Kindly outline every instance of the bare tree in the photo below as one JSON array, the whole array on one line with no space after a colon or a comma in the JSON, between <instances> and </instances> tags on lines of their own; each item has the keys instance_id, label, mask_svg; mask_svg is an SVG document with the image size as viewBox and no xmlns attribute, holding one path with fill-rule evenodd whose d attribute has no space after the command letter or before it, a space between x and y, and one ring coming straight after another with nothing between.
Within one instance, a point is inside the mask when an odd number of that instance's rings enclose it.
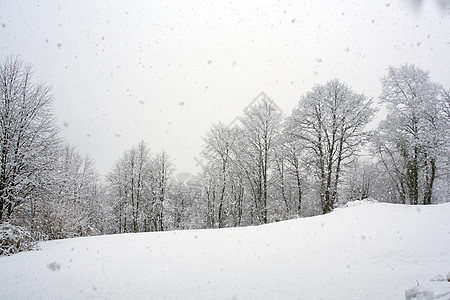
<instances>
[{"instance_id":1,"label":"bare tree","mask_svg":"<svg viewBox=\"0 0 450 300\"><path fill-rule=\"evenodd\" d=\"M214 167L213 164L209 164L203 168L201 176L202 176L202 193L205 200L205 205L206 205L204 214L205 216L205 224L206 228L214 228L216 223L216 214L215 214L217 203L216 198L217 200L217 190L219 186L217 172L217 168Z\"/></svg>"},{"instance_id":2,"label":"bare tree","mask_svg":"<svg viewBox=\"0 0 450 300\"><path fill-rule=\"evenodd\" d=\"M293 110L288 126L290 135L295 139L301 142L305 150L311 157L315 167L319 185L319 195L322 212L327 213L332 210L336 201L341 170L345 161L352 159L364 140L364 126L373 118L374 110L370 107L371 102L365 95L355 93L346 85L334 79L323 85L315 85L312 91L302 97L297 108Z\"/></svg>"},{"instance_id":3,"label":"bare tree","mask_svg":"<svg viewBox=\"0 0 450 300\"><path fill-rule=\"evenodd\" d=\"M42 192L47 185L49 175L52 169L58 147L57 131L51 109L51 100L50 89L43 84L33 82L31 67L23 65L17 58L9 57L1 63L0 68L0 192L0 222L7 220L19 206L28 201L37 193Z\"/></svg>"},{"instance_id":4,"label":"bare tree","mask_svg":"<svg viewBox=\"0 0 450 300\"><path fill-rule=\"evenodd\" d=\"M438 157L442 154L442 149L448 141L448 115L445 109L445 91L441 86L430 81L428 73L423 71L412 65L404 65L398 68L390 67L387 76L382 79L382 93L380 97L381 101L386 104L389 111L386 120L381 123L375 141L375 151L396 184L403 203L408 200L410 204L431 204L434 181L436 177Z\"/></svg>"},{"instance_id":5,"label":"bare tree","mask_svg":"<svg viewBox=\"0 0 450 300\"><path fill-rule=\"evenodd\" d=\"M133 147L124 153L120 159L115 165L113 171L108 175L109 191L109 195L115 200L113 201L119 228L118 232L127 232L131 231L136 232L148 229L153 221L153 215L154 203L148 204L153 201L153 196L155 192L153 188L151 172L151 158L149 150L145 143L142 140L137 147Z\"/></svg>"},{"instance_id":6,"label":"bare tree","mask_svg":"<svg viewBox=\"0 0 450 300\"><path fill-rule=\"evenodd\" d=\"M154 201L156 210L155 229L158 231L164 231L164 221L165 201L170 188L169 180L173 174L174 169L173 165L168 156L164 150L157 154L153 162L153 175L152 177L156 185L156 189Z\"/></svg>"},{"instance_id":7,"label":"bare tree","mask_svg":"<svg viewBox=\"0 0 450 300\"><path fill-rule=\"evenodd\" d=\"M232 176L231 170L232 164L235 163L233 160L236 144L238 140L237 131L237 127L230 128L221 123L218 123L211 128L204 139L205 145L205 157L209 159L210 165L209 172L214 172L214 168L219 170L215 171L221 175L218 175L220 183L217 198L217 220L219 228L225 227L226 212L227 208L230 204L231 200L230 198L231 180L228 179Z\"/></svg>"},{"instance_id":8,"label":"bare tree","mask_svg":"<svg viewBox=\"0 0 450 300\"><path fill-rule=\"evenodd\" d=\"M256 103L244 112L244 116L241 118L243 141L241 149L241 162L246 173L252 195L256 217L260 223L268 223L268 205L270 181L270 170L274 162L274 154L277 136L280 136L282 116L281 112L272 100L264 96Z\"/></svg>"},{"instance_id":9,"label":"bare tree","mask_svg":"<svg viewBox=\"0 0 450 300\"><path fill-rule=\"evenodd\" d=\"M302 207L303 187L305 179L303 174L303 170L306 165L302 160L302 148L301 144L294 140L291 140L290 134L284 130L279 144L277 147L277 151L276 158L277 156L276 170L279 178L277 184L287 211L289 217L294 216L300 216Z\"/></svg>"}]
</instances>

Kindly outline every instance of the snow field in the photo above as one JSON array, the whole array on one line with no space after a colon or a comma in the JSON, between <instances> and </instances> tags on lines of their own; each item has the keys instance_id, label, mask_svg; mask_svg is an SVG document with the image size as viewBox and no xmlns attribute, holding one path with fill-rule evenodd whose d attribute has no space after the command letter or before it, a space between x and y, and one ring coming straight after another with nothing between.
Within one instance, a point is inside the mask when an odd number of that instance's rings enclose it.
<instances>
[{"instance_id":1,"label":"snow field","mask_svg":"<svg viewBox=\"0 0 450 300\"><path fill-rule=\"evenodd\" d=\"M127 234L80 238L43 242L39 251L21 253L8 257L0 257L0 299L232 299L404 299L406 290L416 285L416 280L423 286L438 293L450 291L450 283L429 281L438 274L447 274L450 270L450 203L431 206L409 206L380 203L363 203L359 205L338 209L329 214L259 226L239 228Z\"/></svg>"}]
</instances>

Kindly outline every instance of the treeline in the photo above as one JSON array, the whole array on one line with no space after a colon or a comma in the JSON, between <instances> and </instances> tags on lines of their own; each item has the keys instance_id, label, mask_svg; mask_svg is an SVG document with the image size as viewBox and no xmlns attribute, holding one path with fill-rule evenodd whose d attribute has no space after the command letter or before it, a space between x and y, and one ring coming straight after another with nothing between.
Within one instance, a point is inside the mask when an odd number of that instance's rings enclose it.
<instances>
[{"instance_id":1,"label":"treeline","mask_svg":"<svg viewBox=\"0 0 450 300\"><path fill-rule=\"evenodd\" d=\"M409 204L428 204L448 201L450 172L450 91L431 81L427 73L411 65L391 68L382 80L382 93L378 99L387 107L387 117L374 129L368 127L377 112L372 99L353 91L347 84L334 80L314 87L301 97L298 104L289 115L284 115L271 99L262 94L247 108L237 122L229 126L219 123L213 125L204 138L204 164L201 172L184 182L175 179L173 166L166 152L154 153L143 141L120 156L104 181L98 176L90 159L81 157L76 150L59 139L51 108L51 99L48 87L33 82L30 69L14 58L8 58L0 65L1 103L0 221L25 227L38 239L52 239L86 235L196 228L218 228L259 224L331 212L339 203L370 198L390 202Z\"/></svg>"},{"instance_id":2,"label":"treeline","mask_svg":"<svg viewBox=\"0 0 450 300\"><path fill-rule=\"evenodd\" d=\"M387 116L375 129L368 126L377 112L371 99L362 94L355 93L349 86L336 79L317 86L301 97L297 107L288 115L283 115L274 102L263 94L245 111L238 124L227 126L220 123L213 125L204 139L204 156L210 161L188 186L201 190L201 213L193 212L197 220L201 220L199 227L213 228L267 223L281 220L330 212L335 207L348 201L372 198L380 201L415 205L447 202L450 192L448 185L450 177L450 91L431 81L427 73L412 65L404 65L398 68L390 67L387 74L382 80L382 93L379 97L380 102L386 106Z\"/></svg>"}]
</instances>

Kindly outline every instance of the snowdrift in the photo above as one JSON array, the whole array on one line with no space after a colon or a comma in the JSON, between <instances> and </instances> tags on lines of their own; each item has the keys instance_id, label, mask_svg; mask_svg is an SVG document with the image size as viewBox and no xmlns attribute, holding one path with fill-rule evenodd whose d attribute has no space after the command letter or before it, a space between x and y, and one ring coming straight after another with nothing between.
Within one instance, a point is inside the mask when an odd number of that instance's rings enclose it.
<instances>
[{"instance_id":1,"label":"snowdrift","mask_svg":"<svg viewBox=\"0 0 450 300\"><path fill-rule=\"evenodd\" d=\"M447 274L450 270L450 203L433 206L408 206L380 203L362 203L338 209L327 215L281 222L262 226L214 230L201 230L129 234L69 239L40 243L41 250L16 254L9 257L0 257L0 299L78 299L94 298L111 299L405 299L405 291L416 285L416 281L437 293L450 292L450 282L429 281L438 274Z\"/></svg>"}]
</instances>

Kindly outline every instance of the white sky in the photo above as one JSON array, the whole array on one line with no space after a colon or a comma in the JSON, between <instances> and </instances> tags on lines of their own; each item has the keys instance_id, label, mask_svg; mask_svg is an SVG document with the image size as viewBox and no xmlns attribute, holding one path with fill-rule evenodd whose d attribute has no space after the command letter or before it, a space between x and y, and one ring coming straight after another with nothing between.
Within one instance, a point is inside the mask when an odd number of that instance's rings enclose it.
<instances>
[{"instance_id":1,"label":"white sky","mask_svg":"<svg viewBox=\"0 0 450 300\"><path fill-rule=\"evenodd\" d=\"M174 162L178 172L197 172L195 157L202 151L202 138L213 123L219 121L229 124L263 90L287 114L296 106L300 96L311 89L314 84L337 78L347 83L357 92L376 98L381 91L380 78L385 75L388 66L410 63L429 71L432 79L450 89L450 1L437 0L359 1L244 1L119 1L0 1L0 60L11 54L19 56L34 67L35 78L53 87L55 113L61 126L61 135L82 153L92 158L101 174L106 174L123 152L144 139L155 153L164 148Z\"/></svg>"}]
</instances>

